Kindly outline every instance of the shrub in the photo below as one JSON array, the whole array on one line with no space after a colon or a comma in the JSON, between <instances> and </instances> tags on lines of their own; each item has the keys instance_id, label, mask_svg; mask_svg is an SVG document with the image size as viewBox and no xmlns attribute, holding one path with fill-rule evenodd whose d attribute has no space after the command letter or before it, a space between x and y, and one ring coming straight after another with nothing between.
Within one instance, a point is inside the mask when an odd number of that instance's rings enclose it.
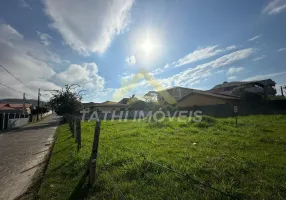
<instances>
[{"instance_id":1,"label":"shrub","mask_svg":"<svg viewBox=\"0 0 286 200\"><path fill-rule=\"evenodd\" d=\"M202 122L211 123L213 124L217 122L217 120L213 117L205 115L203 115L202 118Z\"/></svg>"}]
</instances>

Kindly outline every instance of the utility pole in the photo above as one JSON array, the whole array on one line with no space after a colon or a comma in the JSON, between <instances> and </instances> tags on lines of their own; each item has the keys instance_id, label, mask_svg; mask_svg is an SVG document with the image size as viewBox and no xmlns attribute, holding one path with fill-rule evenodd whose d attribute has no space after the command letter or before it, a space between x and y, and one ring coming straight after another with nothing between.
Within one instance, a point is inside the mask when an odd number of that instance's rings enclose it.
<instances>
[{"instance_id":1,"label":"utility pole","mask_svg":"<svg viewBox=\"0 0 286 200\"><path fill-rule=\"evenodd\" d=\"M43 100L42 100L41 113L41 117L42 119L43 109Z\"/></svg>"},{"instance_id":2,"label":"utility pole","mask_svg":"<svg viewBox=\"0 0 286 200\"><path fill-rule=\"evenodd\" d=\"M37 122L39 120L39 116L40 102L40 89L38 89L38 104L37 117Z\"/></svg>"},{"instance_id":3,"label":"utility pole","mask_svg":"<svg viewBox=\"0 0 286 200\"><path fill-rule=\"evenodd\" d=\"M25 93L23 93L23 107L22 111L24 115L26 109L25 106L25 100L26 102L25 97Z\"/></svg>"},{"instance_id":4,"label":"utility pole","mask_svg":"<svg viewBox=\"0 0 286 200\"><path fill-rule=\"evenodd\" d=\"M281 86L281 95L284 96L283 91L283 86Z\"/></svg>"}]
</instances>

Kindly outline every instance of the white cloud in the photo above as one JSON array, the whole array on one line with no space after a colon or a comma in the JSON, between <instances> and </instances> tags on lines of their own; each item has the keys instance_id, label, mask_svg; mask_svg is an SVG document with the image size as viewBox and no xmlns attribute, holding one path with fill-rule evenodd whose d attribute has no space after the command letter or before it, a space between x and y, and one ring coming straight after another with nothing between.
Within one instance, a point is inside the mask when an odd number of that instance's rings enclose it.
<instances>
[{"instance_id":1,"label":"white cloud","mask_svg":"<svg viewBox=\"0 0 286 200\"><path fill-rule=\"evenodd\" d=\"M12 42L15 41L23 40L24 36L16 31L13 27L8 24L0 24L0 41L9 45L9 46L13 46Z\"/></svg>"},{"instance_id":2,"label":"white cloud","mask_svg":"<svg viewBox=\"0 0 286 200\"><path fill-rule=\"evenodd\" d=\"M159 90L165 88L176 86L191 87L195 88L196 84L197 84L211 76L218 71L215 70L221 67L226 66L235 62L246 58L252 55L256 51L250 47L249 49L245 49L241 50L225 55L210 62L200 65L198 65L194 68L189 68L179 73L167 78L154 79L153 80L151 76L146 78L151 80L150 82L146 80L142 74L132 74L121 77L122 83L122 88L115 90L114 95L114 100L118 100L123 97L130 96L133 94L136 94L136 96L142 96L146 93L151 90ZM159 71L164 69L164 67L157 69Z\"/></svg>"},{"instance_id":3,"label":"white cloud","mask_svg":"<svg viewBox=\"0 0 286 200\"><path fill-rule=\"evenodd\" d=\"M259 56L253 59L253 61L258 61L263 59L267 56L264 55L260 55L262 56Z\"/></svg>"},{"instance_id":4,"label":"white cloud","mask_svg":"<svg viewBox=\"0 0 286 200\"><path fill-rule=\"evenodd\" d=\"M237 61L245 59L252 55L256 50L249 48L230 53L218 58L210 62L205 63L197 66L193 68L189 68L179 73L167 78L153 79L150 83L143 78L145 77L141 74L133 74L126 76L122 77L123 83L123 89L118 92L122 95L119 97L132 93L132 91L136 91L141 94L149 90L159 89L153 86L160 86L166 88L176 86L189 87L193 87L201 81L213 75L217 69L221 68L221 67L229 65ZM161 69L163 68L158 68Z\"/></svg>"},{"instance_id":5,"label":"white cloud","mask_svg":"<svg viewBox=\"0 0 286 200\"><path fill-rule=\"evenodd\" d=\"M219 54L220 53L233 50L237 48L234 46L230 46L223 49L217 49L218 45L215 46L212 46L198 49L180 59L179 60L172 63L176 67L177 67L191 63L201 60L209 58Z\"/></svg>"},{"instance_id":6,"label":"white cloud","mask_svg":"<svg viewBox=\"0 0 286 200\"><path fill-rule=\"evenodd\" d=\"M253 41L258 39L263 36L262 35L262 34L258 35L257 35L249 39L248 41Z\"/></svg>"},{"instance_id":7,"label":"white cloud","mask_svg":"<svg viewBox=\"0 0 286 200\"><path fill-rule=\"evenodd\" d=\"M81 65L76 64L72 64L64 71L56 75L57 79L63 84L78 84L82 87L89 90L92 92L99 91L104 89L104 82L105 84L104 78L98 75L98 68L96 64L97 63L85 63Z\"/></svg>"},{"instance_id":8,"label":"white cloud","mask_svg":"<svg viewBox=\"0 0 286 200\"><path fill-rule=\"evenodd\" d=\"M281 52L286 51L286 48L281 48L277 50L277 52Z\"/></svg>"},{"instance_id":9,"label":"white cloud","mask_svg":"<svg viewBox=\"0 0 286 200\"><path fill-rule=\"evenodd\" d=\"M231 76L227 78L229 79L227 80L233 80L238 78L235 76Z\"/></svg>"},{"instance_id":10,"label":"white cloud","mask_svg":"<svg viewBox=\"0 0 286 200\"><path fill-rule=\"evenodd\" d=\"M286 74L286 71L282 72L274 73L262 75L258 75L251 77L248 78L243 81L247 81L260 80L266 79L277 76Z\"/></svg>"},{"instance_id":11,"label":"white cloud","mask_svg":"<svg viewBox=\"0 0 286 200\"><path fill-rule=\"evenodd\" d=\"M224 71L225 70L220 70L215 73L223 73Z\"/></svg>"},{"instance_id":12,"label":"white cloud","mask_svg":"<svg viewBox=\"0 0 286 200\"><path fill-rule=\"evenodd\" d=\"M155 75L162 73L168 68L171 66L168 64L166 64L166 65L160 68L158 68L150 72L150 74L154 76Z\"/></svg>"},{"instance_id":13,"label":"white cloud","mask_svg":"<svg viewBox=\"0 0 286 200\"><path fill-rule=\"evenodd\" d=\"M164 69L169 68L169 64L167 64L162 68L166 68Z\"/></svg>"},{"instance_id":14,"label":"white cloud","mask_svg":"<svg viewBox=\"0 0 286 200\"><path fill-rule=\"evenodd\" d=\"M128 56L130 57L126 57L125 62L130 66L135 64L136 63L136 59L135 56Z\"/></svg>"},{"instance_id":15,"label":"white cloud","mask_svg":"<svg viewBox=\"0 0 286 200\"><path fill-rule=\"evenodd\" d=\"M165 87L180 86L191 87L200 82L201 80L213 75L214 71L224 66L226 66L236 62L237 61L245 59L252 55L255 51L254 49L250 48L246 49L245 49L230 53L214 60L210 62L199 65L193 68L189 68L183 71L168 78L158 79L157 78L158 82Z\"/></svg>"},{"instance_id":16,"label":"white cloud","mask_svg":"<svg viewBox=\"0 0 286 200\"><path fill-rule=\"evenodd\" d=\"M46 33L44 33L37 31L37 34L40 39L42 44L46 46L49 46L50 44L50 40L54 40L53 37Z\"/></svg>"},{"instance_id":17,"label":"white cloud","mask_svg":"<svg viewBox=\"0 0 286 200\"><path fill-rule=\"evenodd\" d=\"M272 0L262 11L262 13L270 15L275 14L277 14L281 12L286 10L286 4L285 0Z\"/></svg>"},{"instance_id":18,"label":"white cloud","mask_svg":"<svg viewBox=\"0 0 286 200\"><path fill-rule=\"evenodd\" d=\"M19 6L23 8L33 9L32 8L25 0L19 0L18 3L19 1Z\"/></svg>"},{"instance_id":19,"label":"white cloud","mask_svg":"<svg viewBox=\"0 0 286 200\"><path fill-rule=\"evenodd\" d=\"M242 67L232 67L228 69L227 75L230 75L235 74L245 69Z\"/></svg>"},{"instance_id":20,"label":"white cloud","mask_svg":"<svg viewBox=\"0 0 286 200\"><path fill-rule=\"evenodd\" d=\"M151 75L156 75L164 72L163 68L158 68L154 70L151 72Z\"/></svg>"},{"instance_id":21,"label":"white cloud","mask_svg":"<svg viewBox=\"0 0 286 200\"><path fill-rule=\"evenodd\" d=\"M114 100L110 98L112 97L112 94L117 90L113 88L106 88L95 92L91 92L83 96L83 101L84 103L91 102L91 101L94 102L102 102L107 100L112 100L110 101Z\"/></svg>"},{"instance_id":22,"label":"white cloud","mask_svg":"<svg viewBox=\"0 0 286 200\"><path fill-rule=\"evenodd\" d=\"M120 34L126 27L128 23L129 12L133 4L133 0L107 0L101 1L87 0L83 1L73 0L45 0L45 12L50 17L53 22L51 26L59 31L66 43L67 44L76 51L83 55L89 55L90 52L94 52L103 53L109 46L115 35Z\"/></svg>"},{"instance_id":23,"label":"white cloud","mask_svg":"<svg viewBox=\"0 0 286 200\"><path fill-rule=\"evenodd\" d=\"M24 36L8 24L0 24L0 58L1 64L17 77L23 82L30 87L33 91L30 90L1 68L0 67L1 82L8 84L12 88L18 91L27 93L27 95L32 95L33 99L37 95L37 91L39 87L40 83L47 85L52 84L50 79L54 76L55 72L48 63L52 58L47 54L43 46L34 41L25 41ZM0 87L0 98L16 97L21 98L21 94L17 94L17 93L4 87ZM48 89L54 89L53 87Z\"/></svg>"},{"instance_id":24,"label":"white cloud","mask_svg":"<svg viewBox=\"0 0 286 200\"><path fill-rule=\"evenodd\" d=\"M212 75L212 71L216 69L233 63L239 60L245 59L253 54L255 50L251 48L247 48L249 49L245 49L230 53L230 54L225 55L210 62L204 64L198 65L198 66L194 68L190 68L171 77L167 80L172 84L170 85L186 86L190 86L203 77L204 78L205 78Z\"/></svg>"}]
</instances>

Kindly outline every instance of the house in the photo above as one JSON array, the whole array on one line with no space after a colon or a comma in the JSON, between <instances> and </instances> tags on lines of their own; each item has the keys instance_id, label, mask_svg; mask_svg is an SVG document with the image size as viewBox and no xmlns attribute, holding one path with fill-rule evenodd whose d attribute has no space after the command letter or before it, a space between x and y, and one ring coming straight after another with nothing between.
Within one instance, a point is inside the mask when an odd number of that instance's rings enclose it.
<instances>
[{"instance_id":1,"label":"house","mask_svg":"<svg viewBox=\"0 0 286 200\"><path fill-rule=\"evenodd\" d=\"M266 94L272 96L276 95L276 91L275 87L276 83L272 80L271 79L267 79L265 80L249 81L229 82L225 82L221 84L214 86L211 90L207 91L211 93L221 94L234 95L238 95L238 96L242 93L236 92L239 90L256 93Z\"/></svg>"},{"instance_id":2,"label":"house","mask_svg":"<svg viewBox=\"0 0 286 200\"><path fill-rule=\"evenodd\" d=\"M23 107L24 105L22 104L12 104L4 103L0 103L0 113L13 114L15 113L16 114L31 114L32 104L25 104L25 112L23 113Z\"/></svg>"},{"instance_id":3,"label":"house","mask_svg":"<svg viewBox=\"0 0 286 200\"><path fill-rule=\"evenodd\" d=\"M159 91L157 93L157 98L159 102L162 101L167 101L169 103L173 104L175 103L184 97L191 93L199 90L189 88L179 87L174 87Z\"/></svg>"},{"instance_id":4,"label":"house","mask_svg":"<svg viewBox=\"0 0 286 200\"><path fill-rule=\"evenodd\" d=\"M28 115L31 114L32 104L25 104L25 112L23 112L23 104L16 104L0 103L0 131L3 130L19 127L23 126L27 124L29 120Z\"/></svg>"},{"instance_id":5,"label":"house","mask_svg":"<svg viewBox=\"0 0 286 200\"><path fill-rule=\"evenodd\" d=\"M207 106L218 105L229 104L231 107L239 102L239 97L235 96L226 95L220 94L215 94L203 91L200 91L196 90L180 99L177 103L177 107L180 108L187 108L199 106L197 107Z\"/></svg>"},{"instance_id":6,"label":"house","mask_svg":"<svg viewBox=\"0 0 286 200\"><path fill-rule=\"evenodd\" d=\"M128 101L131 99L129 98L124 98L120 100L117 104L128 104Z\"/></svg>"},{"instance_id":7,"label":"house","mask_svg":"<svg viewBox=\"0 0 286 200\"><path fill-rule=\"evenodd\" d=\"M83 103L84 110L85 109L90 108L90 112L94 111L109 112L116 111L127 110L129 106L128 104L116 103L109 103L103 102L105 103L98 103L91 102L87 103Z\"/></svg>"}]
</instances>

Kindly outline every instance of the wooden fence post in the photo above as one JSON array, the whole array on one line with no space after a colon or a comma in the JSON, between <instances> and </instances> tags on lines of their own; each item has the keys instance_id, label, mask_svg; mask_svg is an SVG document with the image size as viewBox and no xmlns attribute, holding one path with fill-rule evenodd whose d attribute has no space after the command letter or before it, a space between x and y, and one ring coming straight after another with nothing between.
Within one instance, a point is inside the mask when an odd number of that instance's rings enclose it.
<instances>
[{"instance_id":1,"label":"wooden fence post","mask_svg":"<svg viewBox=\"0 0 286 200\"><path fill-rule=\"evenodd\" d=\"M73 138L74 136L74 116L73 115L69 115L68 119L69 118L68 122L69 121L70 130Z\"/></svg>"},{"instance_id":2,"label":"wooden fence post","mask_svg":"<svg viewBox=\"0 0 286 200\"><path fill-rule=\"evenodd\" d=\"M76 135L77 147L77 151L78 149L78 152L81 147L81 120L78 118L76 121Z\"/></svg>"},{"instance_id":3,"label":"wooden fence post","mask_svg":"<svg viewBox=\"0 0 286 200\"><path fill-rule=\"evenodd\" d=\"M93 143L91 156L90 160L89 175L89 185L92 186L94 184L96 176L96 166L98 151L99 138L100 132L100 122L99 119L96 123L94 134L94 138Z\"/></svg>"}]
</instances>

